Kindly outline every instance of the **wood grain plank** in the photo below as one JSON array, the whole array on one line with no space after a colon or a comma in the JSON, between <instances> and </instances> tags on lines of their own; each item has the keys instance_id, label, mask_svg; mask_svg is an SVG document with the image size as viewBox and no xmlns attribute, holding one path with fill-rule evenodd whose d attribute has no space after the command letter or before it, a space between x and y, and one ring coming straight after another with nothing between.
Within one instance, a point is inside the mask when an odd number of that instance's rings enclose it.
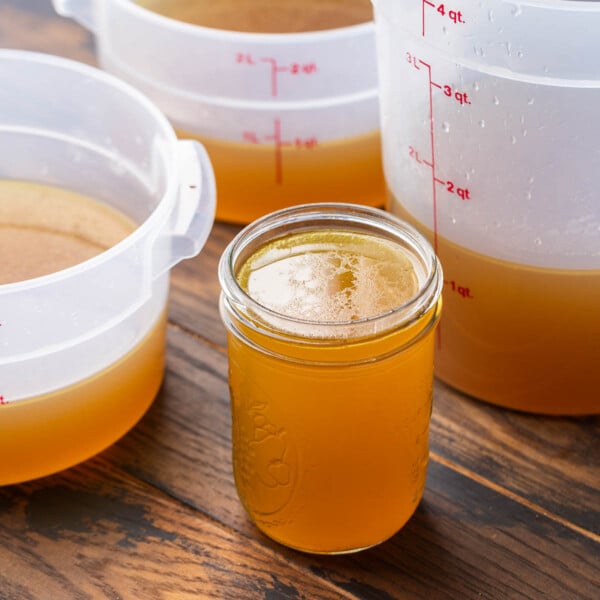
<instances>
[{"instance_id":1,"label":"wood grain plank","mask_svg":"<svg viewBox=\"0 0 600 600\"><path fill-rule=\"evenodd\" d=\"M217 524L195 511L120 472L102 457L61 474L23 485L0 488L0 598L10 600L29 599L165 599L210 598L224 599L257 598L323 599L356 598L353 594L326 582L319 574L300 569L272 551Z\"/></svg>"},{"instance_id":2,"label":"wood grain plank","mask_svg":"<svg viewBox=\"0 0 600 600\"><path fill-rule=\"evenodd\" d=\"M228 396L223 351L172 327L169 333L168 373L161 396L137 429L106 453L110 461L247 537L256 539L294 564L326 577L334 584L362 598L412 597L417 598L594 598L593 590L599 582L594 557L600 550L598 542L445 465L432 460L424 501L407 527L383 546L356 556L331 559L306 556L280 547L260 534L248 520L237 498L231 472Z\"/></svg>"},{"instance_id":3,"label":"wood grain plank","mask_svg":"<svg viewBox=\"0 0 600 600\"><path fill-rule=\"evenodd\" d=\"M431 441L432 451L482 479L487 480L534 505L542 507L556 516L600 536L600 421L597 416L582 418L559 418L524 414L489 405L467 398L438 382L435 393L435 408L432 420Z\"/></svg>"}]
</instances>

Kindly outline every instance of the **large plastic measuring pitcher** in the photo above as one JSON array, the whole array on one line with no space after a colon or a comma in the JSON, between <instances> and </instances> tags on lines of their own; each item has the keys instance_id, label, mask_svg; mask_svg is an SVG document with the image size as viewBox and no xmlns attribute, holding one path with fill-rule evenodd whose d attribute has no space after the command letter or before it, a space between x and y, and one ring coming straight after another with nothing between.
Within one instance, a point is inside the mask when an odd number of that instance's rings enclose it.
<instances>
[{"instance_id":1,"label":"large plastic measuring pitcher","mask_svg":"<svg viewBox=\"0 0 600 600\"><path fill-rule=\"evenodd\" d=\"M58 13L76 19L95 34L99 63L104 69L135 85L157 104L173 123L181 138L196 137L206 146L215 170L218 190L217 218L243 224L282 207L309 202L350 202L382 207L386 198L381 162L375 35L372 21L328 30L293 33L252 33L205 27L168 18L143 7L149 2L125 0L53 0Z\"/></svg>"},{"instance_id":2,"label":"large plastic measuring pitcher","mask_svg":"<svg viewBox=\"0 0 600 600\"><path fill-rule=\"evenodd\" d=\"M391 209L429 234L445 272L445 307L438 339L436 371L441 379L471 395L504 406L541 413L579 414L600 412L600 195L597 177L600 160L600 3L551 0L434 2L427 0L374 0L380 72L384 165Z\"/></svg>"}]
</instances>

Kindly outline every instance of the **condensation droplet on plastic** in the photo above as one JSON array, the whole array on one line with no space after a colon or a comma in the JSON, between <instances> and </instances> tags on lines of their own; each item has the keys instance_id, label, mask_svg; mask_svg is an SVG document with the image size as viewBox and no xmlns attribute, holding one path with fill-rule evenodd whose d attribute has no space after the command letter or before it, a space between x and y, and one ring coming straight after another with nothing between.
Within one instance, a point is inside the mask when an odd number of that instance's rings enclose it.
<instances>
[{"instance_id":1,"label":"condensation droplet on plastic","mask_svg":"<svg viewBox=\"0 0 600 600\"><path fill-rule=\"evenodd\" d=\"M492 10L489 10L488 13L488 18L489 22L493 22L494 20L494 15Z\"/></svg>"},{"instance_id":2,"label":"condensation droplet on plastic","mask_svg":"<svg viewBox=\"0 0 600 600\"><path fill-rule=\"evenodd\" d=\"M512 145L516 144L517 140L517 139L513 134L510 139Z\"/></svg>"},{"instance_id":3,"label":"condensation droplet on plastic","mask_svg":"<svg viewBox=\"0 0 600 600\"><path fill-rule=\"evenodd\" d=\"M442 124L442 128L445 133L449 133L450 129L450 125L449 123L444 121Z\"/></svg>"},{"instance_id":4,"label":"condensation droplet on plastic","mask_svg":"<svg viewBox=\"0 0 600 600\"><path fill-rule=\"evenodd\" d=\"M526 116L522 115L520 117L520 122L522 125L525 124L525 117Z\"/></svg>"},{"instance_id":5,"label":"condensation droplet on plastic","mask_svg":"<svg viewBox=\"0 0 600 600\"><path fill-rule=\"evenodd\" d=\"M523 137L526 137L528 132L527 129L523 129L522 132L521 131Z\"/></svg>"},{"instance_id":6,"label":"condensation droplet on plastic","mask_svg":"<svg viewBox=\"0 0 600 600\"><path fill-rule=\"evenodd\" d=\"M473 84L473 88L475 91L479 91L480 87L478 82L476 80Z\"/></svg>"},{"instance_id":7,"label":"condensation droplet on plastic","mask_svg":"<svg viewBox=\"0 0 600 600\"><path fill-rule=\"evenodd\" d=\"M535 101L536 100L532 97L528 99L527 104L531 106L532 105L533 105Z\"/></svg>"},{"instance_id":8,"label":"condensation droplet on plastic","mask_svg":"<svg viewBox=\"0 0 600 600\"><path fill-rule=\"evenodd\" d=\"M494 105L498 106L500 103L499 97L495 96L494 95L493 100Z\"/></svg>"},{"instance_id":9,"label":"condensation droplet on plastic","mask_svg":"<svg viewBox=\"0 0 600 600\"><path fill-rule=\"evenodd\" d=\"M535 180L535 177L534 176L530 176L528 182L531 184L533 184Z\"/></svg>"},{"instance_id":10,"label":"condensation droplet on plastic","mask_svg":"<svg viewBox=\"0 0 600 600\"><path fill-rule=\"evenodd\" d=\"M445 26L442 27L442 32L444 35L447 34L447 27Z\"/></svg>"},{"instance_id":11,"label":"condensation droplet on plastic","mask_svg":"<svg viewBox=\"0 0 600 600\"><path fill-rule=\"evenodd\" d=\"M527 193L526 191L525 198L527 200L531 200L532 198L532 194L529 190Z\"/></svg>"},{"instance_id":12,"label":"condensation droplet on plastic","mask_svg":"<svg viewBox=\"0 0 600 600\"><path fill-rule=\"evenodd\" d=\"M482 128L484 128L486 124L484 119L483 121L483 119L479 121L479 126Z\"/></svg>"},{"instance_id":13,"label":"condensation droplet on plastic","mask_svg":"<svg viewBox=\"0 0 600 600\"><path fill-rule=\"evenodd\" d=\"M451 222L453 225L457 223L457 219L454 217L452 217L451 220Z\"/></svg>"},{"instance_id":14,"label":"condensation droplet on plastic","mask_svg":"<svg viewBox=\"0 0 600 600\"><path fill-rule=\"evenodd\" d=\"M541 237L540 239L539 237L534 239L534 244L539 247L540 245L541 247L543 243Z\"/></svg>"},{"instance_id":15,"label":"condensation droplet on plastic","mask_svg":"<svg viewBox=\"0 0 600 600\"><path fill-rule=\"evenodd\" d=\"M504 45L507 56L509 56L511 55L512 45L510 42L505 42Z\"/></svg>"},{"instance_id":16,"label":"condensation droplet on plastic","mask_svg":"<svg viewBox=\"0 0 600 600\"><path fill-rule=\"evenodd\" d=\"M517 57L521 59L522 59L524 55L523 51L519 50L517 53Z\"/></svg>"},{"instance_id":17,"label":"condensation droplet on plastic","mask_svg":"<svg viewBox=\"0 0 600 600\"><path fill-rule=\"evenodd\" d=\"M471 173L467 171L465 174L465 178L466 180L470 180L471 178Z\"/></svg>"},{"instance_id":18,"label":"condensation droplet on plastic","mask_svg":"<svg viewBox=\"0 0 600 600\"><path fill-rule=\"evenodd\" d=\"M519 5L514 5L511 9L511 14L513 17L517 17L521 15L522 13L522 7Z\"/></svg>"}]
</instances>

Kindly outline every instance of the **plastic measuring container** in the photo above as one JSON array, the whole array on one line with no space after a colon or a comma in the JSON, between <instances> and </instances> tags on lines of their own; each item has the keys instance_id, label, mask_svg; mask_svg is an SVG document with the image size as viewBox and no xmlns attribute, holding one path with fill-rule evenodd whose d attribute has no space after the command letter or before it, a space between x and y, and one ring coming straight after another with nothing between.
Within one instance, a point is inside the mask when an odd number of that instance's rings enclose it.
<instances>
[{"instance_id":1,"label":"plastic measuring container","mask_svg":"<svg viewBox=\"0 0 600 600\"><path fill-rule=\"evenodd\" d=\"M0 463L0 485L37 477L71 466L108 446L135 424L152 401L162 378L170 268L182 259L199 253L213 224L215 200L214 178L207 155L196 141L178 141L172 128L157 108L132 87L94 68L57 57L29 52L1 50L0 61L0 178L51 184L83 193L124 214L139 225L131 234L110 249L78 265L37 278L0 286L0 454L11 459Z\"/></svg>"},{"instance_id":2,"label":"plastic measuring container","mask_svg":"<svg viewBox=\"0 0 600 600\"><path fill-rule=\"evenodd\" d=\"M600 3L556 0L512 2L493 0L484 4L471 0L458 3L423 0L375 0L385 173L390 195L390 208L429 233L445 271L445 312L439 331L436 371L440 378L474 396L512 408L545 413L587 413L599 411L600 320L594 317L600 297L600 204L595 174L600 160L597 123L600 100L600 63L593 58L600 52Z\"/></svg>"},{"instance_id":3,"label":"plastic measuring container","mask_svg":"<svg viewBox=\"0 0 600 600\"><path fill-rule=\"evenodd\" d=\"M262 34L219 30L181 22L153 13L129 0L53 0L58 13L73 18L95 33L98 58L103 68L134 84L156 102L183 136L196 135L208 149L216 174L218 189L217 218L244 224L273 210L300 203L322 201L344 201L383 207L385 191L381 162L375 38L373 22L330 30L289 34Z\"/></svg>"}]
</instances>

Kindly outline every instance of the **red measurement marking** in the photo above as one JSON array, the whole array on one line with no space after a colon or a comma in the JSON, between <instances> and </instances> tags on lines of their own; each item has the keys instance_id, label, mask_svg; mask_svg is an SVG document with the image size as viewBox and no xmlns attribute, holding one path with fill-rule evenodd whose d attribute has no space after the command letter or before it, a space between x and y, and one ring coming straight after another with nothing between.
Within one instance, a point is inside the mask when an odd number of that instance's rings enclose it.
<instances>
[{"instance_id":1,"label":"red measurement marking","mask_svg":"<svg viewBox=\"0 0 600 600\"><path fill-rule=\"evenodd\" d=\"M292 143L283 141L281 137L281 123L279 118L276 118L274 124L274 131L273 135L266 136L265 139L274 143L275 151L275 180L276 184L281 185L283 181L283 157L282 153L283 147L290 146Z\"/></svg>"},{"instance_id":2,"label":"red measurement marking","mask_svg":"<svg viewBox=\"0 0 600 600\"><path fill-rule=\"evenodd\" d=\"M256 64L251 54L240 52L239 51L236 55L236 62L239 64L243 64L252 65Z\"/></svg>"},{"instance_id":3,"label":"red measurement marking","mask_svg":"<svg viewBox=\"0 0 600 600\"><path fill-rule=\"evenodd\" d=\"M469 188L459 187L455 185L452 181L443 182L438 180L438 182L445 185L448 192L456 195L464 201L471 200L471 197Z\"/></svg>"},{"instance_id":4,"label":"red measurement marking","mask_svg":"<svg viewBox=\"0 0 600 600\"><path fill-rule=\"evenodd\" d=\"M448 180L448 181L441 179L434 174L432 176L435 183L443 185L448 193L458 196L462 201L472 200L470 188L465 187L459 187L452 181ZM417 163L425 165L433 169L433 165L431 161L421 158L419 151L412 146L409 146L408 149L410 157L414 159Z\"/></svg>"},{"instance_id":5,"label":"red measurement marking","mask_svg":"<svg viewBox=\"0 0 600 600\"><path fill-rule=\"evenodd\" d=\"M420 64L424 66L428 72L429 86L429 114L431 155L430 164L432 175L432 192L433 214L433 224L434 246L434 250L437 255L438 251L438 220L437 197L435 150L434 116L433 111L433 98L431 65L422 60L419 60Z\"/></svg>"},{"instance_id":6,"label":"red measurement marking","mask_svg":"<svg viewBox=\"0 0 600 600\"><path fill-rule=\"evenodd\" d=\"M458 91L449 85L440 86L436 84L439 88L443 89L444 95L448 97L453 99L462 105L470 105L471 103L470 99L468 96L467 92Z\"/></svg>"},{"instance_id":7,"label":"red measurement marking","mask_svg":"<svg viewBox=\"0 0 600 600\"><path fill-rule=\"evenodd\" d=\"M444 280L444 285L452 292L456 293L464 299L472 299L474 298L469 287L458 285L456 281L452 280Z\"/></svg>"},{"instance_id":8,"label":"red measurement marking","mask_svg":"<svg viewBox=\"0 0 600 600\"><path fill-rule=\"evenodd\" d=\"M263 57L257 58L250 53L242 52L235 53L235 60L237 64L251 66L255 66L261 63L265 63L270 66L269 81L271 97L277 97L279 93L279 78L282 73L287 73L292 76L305 75L310 75L318 72L317 62L294 62L287 64L280 64L274 57Z\"/></svg>"},{"instance_id":9,"label":"red measurement marking","mask_svg":"<svg viewBox=\"0 0 600 600\"><path fill-rule=\"evenodd\" d=\"M422 0L422 26L421 33L424 38L426 34L425 26L426 16L426 6L434 9L437 14L447 19L454 24L466 24L462 11L449 8L445 3L437 4L428 0Z\"/></svg>"},{"instance_id":10,"label":"red measurement marking","mask_svg":"<svg viewBox=\"0 0 600 600\"><path fill-rule=\"evenodd\" d=\"M243 141L254 144L267 143L272 143L274 147L275 159L275 182L278 186L283 184L283 148L288 147L292 147L298 149L312 150L318 146L318 139L314 136L305 138L297 137L291 141L283 140L281 122L277 117L274 121L273 133L261 137L254 131L244 131L242 135Z\"/></svg>"},{"instance_id":11,"label":"red measurement marking","mask_svg":"<svg viewBox=\"0 0 600 600\"><path fill-rule=\"evenodd\" d=\"M278 77L279 73L283 72L288 71L289 67L285 66L279 66L275 58L262 58L261 61L271 64L271 93L272 97L278 97Z\"/></svg>"},{"instance_id":12,"label":"red measurement marking","mask_svg":"<svg viewBox=\"0 0 600 600\"><path fill-rule=\"evenodd\" d=\"M242 135L243 140L248 143L256 144L260 144L260 140L256 132L250 131L244 131Z\"/></svg>"},{"instance_id":13,"label":"red measurement marking","mask_svg":"<svg viewBox=\"0 0 600 600\"><path fill-rule=\"evenodd\" d=\"M4 405L9 403L8 402L1 394L0 396L0 405Z\"/></svg>"}]
</instances>

